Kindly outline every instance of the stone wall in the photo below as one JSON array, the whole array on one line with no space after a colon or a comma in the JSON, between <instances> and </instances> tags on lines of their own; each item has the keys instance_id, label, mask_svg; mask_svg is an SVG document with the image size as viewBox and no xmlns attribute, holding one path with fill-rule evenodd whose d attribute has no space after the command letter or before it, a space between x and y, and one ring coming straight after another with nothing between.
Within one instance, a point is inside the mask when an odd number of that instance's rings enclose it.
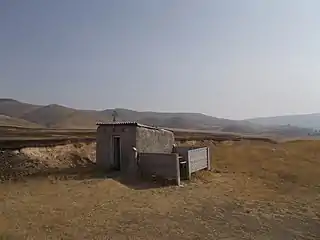
<instances>
[{"instance_id":1,"label":"stone wall","mask_svg":"<svg viewBox=\"0 0 320 240\"><path fill-rule=\"evenodd\" d=\"M137 151L141 153L172 153L172 148L175 141L174 138L174 134L171 132L166 130L158 129L151 129L142 127L138 127L137 130Z\"/></svg>"}]
</instances>

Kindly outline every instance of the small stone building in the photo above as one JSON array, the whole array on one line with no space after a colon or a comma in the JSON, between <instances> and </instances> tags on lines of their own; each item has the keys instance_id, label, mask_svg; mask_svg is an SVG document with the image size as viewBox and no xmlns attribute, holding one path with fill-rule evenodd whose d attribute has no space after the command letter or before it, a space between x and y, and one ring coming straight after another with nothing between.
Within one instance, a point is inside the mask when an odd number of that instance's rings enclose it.
<instances>
[{"instance_id":1,"label":"small stone building","mask_svg":"<svg viewBox=\"0 0 320 240\"><path fill-rule=\"evenodd\" d=\"M96 159L97 165L106 170L117 170L129 174L135 174L138 168L137 163L136 152L141 153L172 153L172 150L174 142L174 134L170 131L140 124L136 122L112 122L110 123L104 123L98 124L97 133Z\"/></svg>"}]
</instances>

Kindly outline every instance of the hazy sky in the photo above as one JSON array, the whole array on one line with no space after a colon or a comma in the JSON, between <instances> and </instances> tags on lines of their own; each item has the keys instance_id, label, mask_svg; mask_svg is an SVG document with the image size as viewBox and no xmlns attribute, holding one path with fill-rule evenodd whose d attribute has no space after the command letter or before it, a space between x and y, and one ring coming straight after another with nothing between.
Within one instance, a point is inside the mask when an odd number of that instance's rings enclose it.
<instances>
[{"instance_id":1,"label":"hazy sky","mask_svg":"<svg viewBox=\"0 0 320 240\"><path fill-rule=\"evenodd\" d=\"M219 117L238 119L249 117L302 113L320 112L320 1L273 0L157 0L36 0L0 0L0 97L12 98L33 103L44 104L55 103L77 108L94 109L102 109L118 107L140 110L193 112L200 112Z\"/></svg>"}]
</instances>

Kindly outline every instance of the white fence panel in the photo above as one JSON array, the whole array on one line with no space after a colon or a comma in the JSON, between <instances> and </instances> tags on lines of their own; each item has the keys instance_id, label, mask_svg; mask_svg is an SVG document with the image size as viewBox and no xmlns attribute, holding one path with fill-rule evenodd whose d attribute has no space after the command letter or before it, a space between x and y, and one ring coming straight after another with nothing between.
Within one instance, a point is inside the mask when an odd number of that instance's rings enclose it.
<instances>
[{"instance_id":1,"label":"white fence panel","mask_svg":"<svg viewBox=\"0 0 320 240\"><path fill-rule=\"evenodd\" d=\"M203 147L205 148L201 148L193 149L188 151L188 159L189 171L189 175L194 172L204 169L210 169L210 159L209 148L207 147Z\"/></svg>"}]
</instances>

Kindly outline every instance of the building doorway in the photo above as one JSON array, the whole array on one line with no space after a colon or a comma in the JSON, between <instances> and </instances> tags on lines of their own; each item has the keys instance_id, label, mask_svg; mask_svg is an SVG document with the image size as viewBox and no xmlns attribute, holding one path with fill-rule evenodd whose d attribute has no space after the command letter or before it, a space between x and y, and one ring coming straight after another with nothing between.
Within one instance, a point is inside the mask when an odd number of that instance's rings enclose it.
<instances>
[{"instance_id":1,"label":"building doorway","mask_svg":"<svg viewBox=\"0 0 320 240\"><path fill-rule=\"evenodd\" d=\"M114 170L120 171L121 166L121 145L120 136L113 136L113 166Z\"/></svg>"}]
</instances>

